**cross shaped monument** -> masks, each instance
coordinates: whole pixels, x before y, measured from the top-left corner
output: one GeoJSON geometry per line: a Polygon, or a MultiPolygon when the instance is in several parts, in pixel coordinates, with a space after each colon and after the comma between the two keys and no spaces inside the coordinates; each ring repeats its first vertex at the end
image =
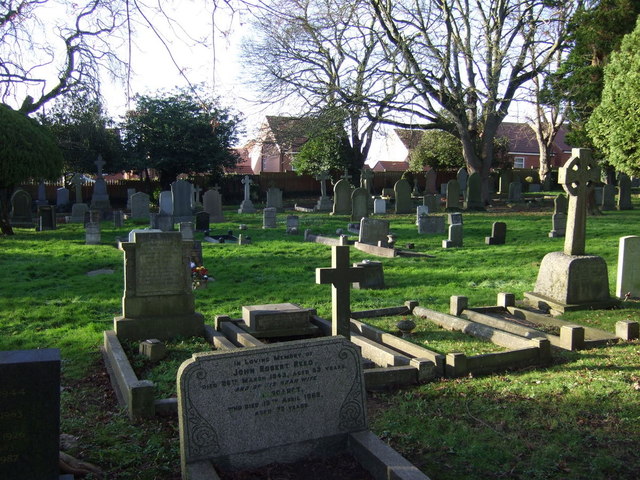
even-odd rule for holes
{"type": "Polygon", "coordinates": [[[350,295],[351,283],[363,280],[365,275],[365,269],[360,267],[351,267],[349,257],[349,246],[332,246],[332,264],[331,268],[316,268],[316,284],[332,284],[332,336],[341,335],[350,340],[350,295]]]}
{"type": "Polygon", "coordinates": [[[102,158],[101,155],[98,155],[97,160],[93,163],[96,165],[97,169],[97,176],[98,178],[102,178],[103,174],[102,172],[103,168],[106,163],[102,158]]]}
{"type": "Polygon", "coordinates": [[[315,177],[316,180],[320,182],[321,192],[321,196],[323,197],[327,197],[326,182],[330,177],[327,172],[323,172],[321,173],[315,177]]]}
{"type": "Polygon", "coordinates": [[[562,184],[569,197],[564,254],[569,255],[585,255],[585,233],[588,195],[600,177],[600,170],[589,149],[579,148],[573,148],[571,157],[564,166],[559,169],[558,183],[562,184]]]}
{"type": "Polygon", "coordinates": [[[250,199],[250,186],[253,182],[249,176],[245,175],[241,182],[244,186],[244,200],[246,201],[250,199]]]}
{"type": "Polygon", "coordinates": [[[341,178],[344,180],[349,181],[352,177],[352,176],[348,174],[348,171],[345,167],[344,172],[341,178]]]}
{"type": "Polygon", "coordinates": [[[82,203],[83,199],[82,198],[82,186],[83,182],[82,177],[83,176],[78,173],[77,173],[72,177],[71,182],[71,183],[75,188],[75,203],[82,203]]]}

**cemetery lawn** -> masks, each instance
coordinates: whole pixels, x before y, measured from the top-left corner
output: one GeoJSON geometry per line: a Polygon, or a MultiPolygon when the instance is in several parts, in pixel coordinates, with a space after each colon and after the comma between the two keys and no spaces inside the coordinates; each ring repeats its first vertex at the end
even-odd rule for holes
{"type": "MultiPolygon", "coordinates": [[[[515,371],[475,378],[441,380],[409,388],[369,394],[370,428],[434,480],[499,478],[532,479],[637,479],[640,463],[640,343],[635,341],[575,352],[554,352],[554,362],[547,368],[515,371]]],[[[102,245],[85,246],[82,225],[59,225],[58,230],[39,232],[18,228],[14,237],[0,237],[0,290],[0,350],[60,347],[62,351],[62,432],[76,438],[65,452],[102,468],[110,480],[180,479],[180,469],[177,419],[171,417],[132,422],[118,405],[99,353],[103,331],[113,329],[113,317],[120,315],[123,286],[123,253],[116,248],[116,237],[125,237],[134,224],[116,230],[110,222],[102,222],[102,245]],[[104,269],[114,271],[91,276],[86,273],[104,269]]],[[[464,214],[464,248],[441,249],[442,235],[418,236],[414,215],[387,215],[399,248],[413,242],[416,251],[434,256],[378,259],[351,248],[351,261],[382,260],[387,290],[351,290],[352,311],[403,305],[406,300],[416,300],[424,307],[448,313],[450,295],[467,295],[470,306],[495,305],[497,292],[512,292],[518,300],[533,289],[542,257],[548,252],[562,250],[563,239],[549,239],[551,207],[514,212],[506,210],[464,214]],[[507,222],[507,244],[495,246],[484,245],[493,221],[507,222]]],[[[284,214],[278,215],[278,229],[262,230],[262,215],[237,215],[232,208],[224,211],[228,222],[212,225],[211,234],[237,232],[238,223],[248,224],[252,245],[203,244],[204,263],[215,280],[196,292],[196,308],[211,325],[216,314],[240,318],[242,305],[291,302],[316,310],[327,320],[331,314],[330,286],[315,284],[315,268],[331,266],[331,252],[328,246],[303,242],[302,235],[285,235],[284,214]]],[[[634,198],[635,211],[613,211],[587,219],[587,252],[606,259],[611,293],[615,288],[618,240],[625,235],[640,235],[640,202],[634,198]]],[[[501,349],[455,335],[418,319],[414,341],[440,353],[451,353],[452,348],[472,355],[501,349]]],[[[627,301],[614,310],[575,312],[561,318],[613,332],[616,320],[640,320],[640,301],[627,301]]],[[[310,228],[313,233],[334,236],[337,228],[346,229],[348,217],[300,213],[300,232],[310,228]]],[[[370,324],[395,334],[396,318],[364,319],[370,324]]],[[[174,366],[191,353],[177,343],[173,348],[174,366]]],[[[170,383],[175,374],[173,365],[157,375],[170,383]]]]}

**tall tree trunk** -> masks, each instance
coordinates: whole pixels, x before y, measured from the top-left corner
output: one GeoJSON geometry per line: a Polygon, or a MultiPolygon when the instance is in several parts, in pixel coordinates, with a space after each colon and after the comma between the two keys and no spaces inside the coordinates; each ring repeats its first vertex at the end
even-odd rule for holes
{"type": "Polygon", "coordinates": [[[2,234],[7,235],[15,235],[11,225],[9,215],[10,193],[14,188],[0,188],[0,230],[2,234]]]}

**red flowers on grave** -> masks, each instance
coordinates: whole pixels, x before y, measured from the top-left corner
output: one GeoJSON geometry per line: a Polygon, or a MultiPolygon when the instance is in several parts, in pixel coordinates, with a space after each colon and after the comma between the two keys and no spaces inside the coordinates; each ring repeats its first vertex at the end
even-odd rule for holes
{"type": "Polygon", "coordinates": [[[206,286],[208,281],[208,270],[203,266],[192,266],[191,273],[192,271],[192,287],[194,290],[203,286],[207,287],[206,286]]]}

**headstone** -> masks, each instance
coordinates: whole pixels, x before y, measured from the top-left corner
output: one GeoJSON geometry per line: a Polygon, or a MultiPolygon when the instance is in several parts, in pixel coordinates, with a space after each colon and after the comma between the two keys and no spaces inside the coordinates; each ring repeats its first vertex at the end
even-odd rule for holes
{"type": "Polygon", "coordinates": [[[273,207],[267,207],[269,208],[264,208],[263,213],[263,229],[276,228],[277,209],[273,207]]]}
{"type": "MultiPolygon", "coordinates": [[[[440,194],[445,197],[447,196],[448,183],[444,183],[440,185],[440,194]]],[[[456,181],[457,183],[457,180],[456,181]]]]}
{"type": "Polygon", "coordinates": [[[134,242],[135,240],[135,234],[138,233],[162,233],[162,231],[158,229],[134,229],[129,232],[128,237],[127,237],[129,242],[134,242]]]}
{"type": "Polygon", "coordinates": [[[136,192],[135,188],[127,188],[127,200],[126,209],[129,211],[131,211],[131,198],[136,192]]]}
{"type": "Polygon", "coordinates": [[[601,257],[585,254],[585,240],[588,196],[600,178],[600,172],[596,161],[592,158],[590,150],[573,148],[571,157],[559,171],[558,181],[569,195],[569,200],[564,252],[551,252],[543,258],[538,275],[534,292],[524,293],[528,302],[537,308],[548,310],[555,314],[570,310],[610,306],[614,303],[609,294],[608,276],[606,262],[601,257]]]}
{"type": "Polygon", "coordinates": [[[55,230],[57,228],[56,211],[56,207],[47,205],[43,205],[38,207],[37,216],[38,220],[36,229],[39,231],[55,230]]]}
{"type": "Polygon", "coordinates": [[[179,232],[164,232],[160,233],[134,232],[134,242],[121,242],[120,247],[124,252],[124,263],[125,287],[122,302],[122,316],[114,318],[114,329],[120,339],[142,340],[150,338],[169,339],[179,336],[187,337],[202,334],[204,330],[204,318],[195,309],[190,263],[193,246],[193,241],[183,241],[182,236],[179,232]]]}
{"type": "Polygon", "coordinates": [[[282,190],[276,187],[270,187],[267,191],[267,197],[266,208],[275,208],[278,213],[284,211],[283,204],[283,194],[282,190]]]}
{"type": "Polygon", "coordinates": [[[331,211],[333,205],[331,199],[327,194],[326,182],[330,177],[327,172],[323,172],[314,178],[320,182],[321,191],[321,195],[314,209],[321,212],[326,211],[331,211]]]}
{"type": "Polygon", "coordinates": [[[351,201],[352,207],[351,216],[351,220],[358,222],[363,218],[368,217],[368,203],[370,196],[364,188],[357,188],[352,191],[351,201]]]}
{"type": "Polygon", "coordinates": [[[200,210],[202,206],[202,204],[200,200],[201,198],[201,194],[203,189],[198,185],[192,185],[192,189],[191,208],[192,212],[195,212],[196,210],[200,210]]]}
{"type": "Polygon", "coordinates": [[[416,207],[416,219],[415,224],[418,225],[420,216],[425,215],[425,216],[429,214],[429,208],[424,205],[420,205],[416,207]]]}
{"type": "Polygon", "coordinates": [[[418,219],[418,234],[445,234],[445,220],[443,216],[439,216],[421,215],[418,219]]]}
{"type": "Polygon", "coordinates": [[[566,213],[554,213],[552,216],[552,228],[548,235],[551,238],[564,238],[566,230],[567,217],[566,213]]]}
{"type": "Polygon", "coordinates": [[[35,350],[0,351],[0,478],[10,480],[58,480],[60,476],[59,462],[60,414],[60,350],[43,348],[35,350]]]}
{"type": "Polygon", "coordinates": [[[36,205],[39,206],[44,205],[48,205],[48,202],[46,196],[46,187],[45,183],[42,179],[38,184],[36,205]]]}
{"type": "Polygon", "coordinates": [[[193,222],[193,211],[191,206],[192,202],[192,195],[193,185],[189,182],[185,180],[177,180],[171,184],[171,192],[173,207],[173,215],[175,223],[189,222],[193,222]]]}
{"type": "Polygon", "coordinates": [[[616,293],[616,297],[621,298],[640,298],[640,236],[626,236],[619,239],[618,265],[617,272],[616,293]]]}
{"type": "Polygon", "coordinates": [[[616,189],[614,185],[609,184],[605,184],[603,187],[602,199],[601,208],[602,211],[608,211],[616,209],[616,198],[615,200],[616,193],[616,189]]]}
{"type": "Polygon", "coordinates": [[[290,234],[298,234],[299,230],[299,217],[296,215],[288,215],[286,219],[286,232],[290,234]]]}
{"type": "Polygon", "coordinates": [[[361,170],[361,188],[364,188],[369,196],[372,196],[373,186],[374,172],[370,168],[366,167],[361,170]]]}
{"type": "Polygon", "coordinates": [[[159,208],[159,215],[172,216],[174,212],[173,196],[171,191],[161,191],[158,198],[159,208]]]}
{"type": "Polygon", "coordinates": [[[449,225],[456,224],[463,224],[463,217],[462,213],[449,213],[447,216],[449,225]]]}
{"type": "Polygon", "coordinates": [[[101,232],[99,223],[94,223],[90,222],[85,225],[85,245],[97,245],[101,243],[101,232]]]}
{"type": "Polygon", "coordinates": [[[377,261],[364,260],[364,261],[358,263],[354,263],[352,267],[360,268],[364,270],[363,276],[360,280],[353,283],[351,288],[358,289],[385,289],[383,266],[381,262],[377,261]]]}
{"type": "Polygon", "coordinates": [[[250,196],[250,187],[253,182],[249,176],[245,175],[241,182],[244,187],[244,198],[237,213],[256,213],[256,210],[251,201],[250,196]]]}
{"type": "Polygon", "coordinates": [[[316,268],[316,284],[332,284],[332,336],[341,335],[350,340],[350,289],[352,283],[360,281],[364,276],[363,270],[357,267],[351,267],[349,260],[349,246],[332,246],[332,264],[331,268],[316,268]]]}
{"type": "Polygon", "coordinates": [[[202,211],[195,214],[195,230],[201,232],[209,230],[210,220],[210,215],[207,211],[202,211]]]}
{"type": "Polygon", "coordinates": [[[509,192],[509,187],[513,180],[513,171],[510,169],[500,170],[499,185],[499,190],[498,192],[501,197],[507,197],[509,192]]]}
{"type": "Polygon", "coordinates": [[[319,335],[319,328],[311,323],[311,315],[317,313],[312,309],[305,309],[296,304],[290,303],[277,304],[242,306],[242,317],[246,325],[248,325],[251,332],[256,338],[270,338],[315,335],[319,335]]]}
{"type": "Polygon", "coordinates": [[[440,212],[441,208],[440,207],[440,195],[436,194],[425,194],[423,198],[423,205],[425,205],[430,213],[435,213],[440,212]]]}
{"type": "Polygon", "coordinates": [[[431,168],[429,171],[425,172],[425,198],[428,194],[431,195],[438,193],[436,184],[437,178],[437,172],[431,168]]]}
{"type": "Polygon", "coordinates": [[[204,211],[210,215],[210,223],[220,223],[224,222],[224,216],[222,206],[222,198],[219,192],[219,188],[220,187],[216,186],[206,192],[203,197],[203,205],[204,211]]]}
{"type": "Polygon", "coordinates": [[[449,180],[446,186],[446,211],[456,211],[460,210],[460,188],[459,184],[457,180],[449,180]]]}
{"type": "Polygon", "coordinates": [[[114,210],[113,213],[113,218],[114,228],[120,228],[124,226],[124,212],[121,210],[114,210]]]}
{"type": "Polygon", "coordinates": [[[333,208],[332,215],[347,215],[351,214],[351,197],[352,189],[350,184],[347,180],[343,178],[336,183],[334,187],[334,193],[333,208]]]}
{"type": "Polygon", "coordinates": [[[505,244],[507,227],[506,223],[502,222],[493,222],[491,236],[485,238],[485,243],[488,245],[500,245],[505,244]]]}
{"type": "Polygon", "coordinates": [[[374,199],[374,214],[386,214],[386,200],[382,198],[378,197],[374,199]]]}
{"type": "Polygon", "coordinates": [[[467,187],[469,175],[467,170],[465,167],[461,167],[457,172],[456,177],[456,179],[459,185],[460,189],[460,190],[463,194],[465,201],[466,199],[467,187]]]}
{"type": "Polygon", "coordinates": [[[214,469],[230,471],[254,469],[272,463],[289,463],[302,460],[318,453],[345,450],[350,432],[367,430],[366,400],[360,355],[357,347],[344,338],[319,338],[280,343],[228,352],[222,351],[195,354],[180,366],[177,380],[180,447],[183,478],[193,480],[218,477],[214,469]]]}
{"type": "Polygon", "coordinates": [[[62,211],[66,209],[70,202],[69,191],[66,187],[61,187],[56,190],[56,206],[59,208],[57,209],[62,211]]]}
{"type": "Polygon", "coordinates": [[[97,161],[94,162],[97,168],[97,177],[93,186],[93,192],[91,202],[91,208],[104,211],[111,208],[109,196],[107,190],[107,186],[102,173],[105,162],[99,154],[97,161]]]}
{"type": "Polygon", "coordinates": [[[194,224],[191,222],[180,222],[179,225],[179,231],[182,235],[182,239],[188,241],[193,241],[194,239],[194,224]]]}
{"type": "Polygon", "coordinates": [[[155,216],[155,224],[153,227],[158,229],[164,232],[170,232],[174,230],[174,217],[171,215],[159,214],[155,216]]]}
{"type": "Polygon", "coordinates": [[[448,239],[442,241],[442,248],[446,248],[463,247],[463,224],[450,224],[448,232],[448,239]]]}
{"type": "Polygon", "coordinates": [[[465,210],[484,210],[484,205],[482,201],[481,186],[481,182],[480,173],[475,172],[468,176],[467,182],[467,186],[465,198],[465,210]]]}
{"type": "Polygon", "coordinates": [[[618,178],[618,199],[617,210],[628,210],[633,209],[631,201],[631,182],[629,176],[624,173],[619,173],[618,178]]]}
{"type": "Polygon", "coordinates": [[[32,198],[30,194],[24,190],[18,189],[13,194],[11,198],[11,204],[12,208],[10,214],[11,222],[14,227],[18,227],[33,228],[34,224],[34,221],[32,213],[32,198]]]}
{"type": "Polygon", "coordinates": [[[587,213],[592,214],[599,214],[599,212],[598,208],[602,205],[603,199],[603,187],[599,186],[595,186],[593,190],[593,200],[594,204],[592,209],[587,213]]]}
{"type": "Polygon", "coordinates": [[[75,194],[75,203],[83,203],[82,188],[83,182],[83,178],[81,174],[77,173],[72,177],[70,183],[74,186],[75,194]]]}
{"type": "Polygon", "coordinates": [[[389,220],[383,220],[367,218],[362,218],[361,220],[358,234],[360,243],[365,243],[371,245],[379,245],[380,242],[383,242],[383,246],[386,245],[388,235],[389,235],[389,220]]]}
{"type": "Polygon", "coordinates": [[[568,208],[568,203],[567,198],[565,195],[561,194],[557,196],[556,196],[554,200],[554,213],[562,213],[567,214],[568,208]]]}
{"type": "Polygon", "coordinates": [[[131,197],[131,218],[134,220],[148,220],[150,212],[149,203],[150,205],[149,195],[143,192],[134,193],[131,197]]]}
{"type": "Polygon", "coordinates": [[[399,179],[394,186],[395,202],[395,214],[401,214],[412,213],[413,209],[413,203],[411,197],[411,187],[409,183],[406,179],[399,179]]]}
{"type": "Polygon", "coordinates": [[[393,188],[390,188],[386,187],[382,189],[382,197],[386,199],[395,199],[395,192],[393,188]]]}
{"type": "Polygon", "coordinates": [[[89,208],[87,204],[81,203],[76,203],[72,205],[70,223],[85,223],[85,215],[89,212],[89,208]]]}
{"type": "Polygon", "coordinates": [[[528,187],[528,191],[531,193],[536,193],[541,191],[541,185],[537,183],[530,183],[528,187]]]}
{"type": "Polygon", "coordinates": [[[511,182],[509,185],[508,202],[522,202],[522,184],[518,181],[515,182],[511,182]]]}

